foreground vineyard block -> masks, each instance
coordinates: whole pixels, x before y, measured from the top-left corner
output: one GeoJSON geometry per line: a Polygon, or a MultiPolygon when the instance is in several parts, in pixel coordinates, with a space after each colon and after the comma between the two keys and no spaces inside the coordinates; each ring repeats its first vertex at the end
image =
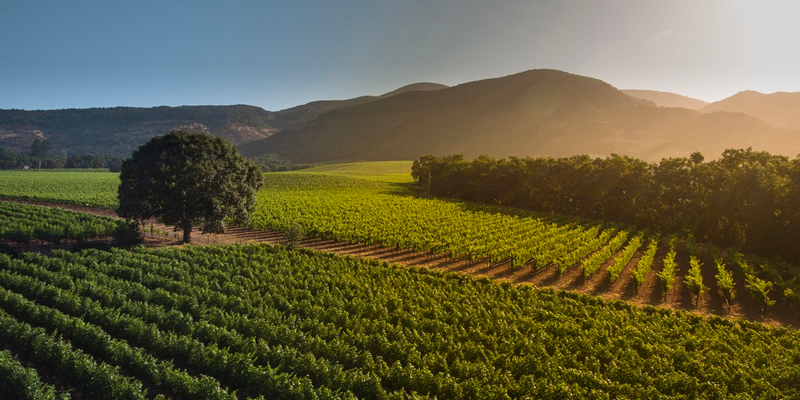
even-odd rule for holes
{"type": "MultiPolygon", "coordinates": [[[[108,364],[122,375],[138,377],[149,396],[178,383],[148,381],[176,368],[208,376],[208,386],[247,397],[292,398],[299,396],[347,398],[403,398],[412,394],[439,398],[662,398],[792,398],[800,395],[800,335],[796,331],[740,321],[699,317],[688,313],[600,300],[566,292],[511,286],[490,281],[313,252],[258,245],[220,247],[189,247],[181,249],[89,250],[77,254],[56,250],[52,256],[29,254],[20,260],[0,255],[0,306],[9,325],[29,324],[43,334],[74,335],[73,349],[94,358],[96,365],[108,364]],[[125,357],[142,357],[121,343],[126,343],[155,360],[135,370],[125,357]],[[104,338],[116,351],[79,338],[80,332],[104,338]]],[[[34,349],[20,345],[10,349],[43,367],[34,349]]]]}

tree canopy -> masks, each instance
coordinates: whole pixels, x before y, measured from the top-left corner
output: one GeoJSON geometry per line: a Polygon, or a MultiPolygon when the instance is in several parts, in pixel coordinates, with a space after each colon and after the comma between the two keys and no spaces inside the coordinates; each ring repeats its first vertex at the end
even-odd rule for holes
{"type": "Polygon", "coordinates": [[[40,139],[36,138],[31,145],[31,153],[33,157],[41,159],[50,151],[51,147],[50,143],[45,139],[40,139]]]}
{"type": "Polygon", "coordinates": [[[561,158],[519,158],[497,159],[485,156],[470,161],[457,154],[445,157],[424,156],[413,163],[412,174],[426,191],[429,186],[431,195],[452,197],[473,201],[627,223],[671,233],[689,233],[702,240],[763,255],[779,255],[788,260],[800,262],[800,248],[796,244],[800,229],[800,158],[793,159],[750,149],[728,149],[717,159],[708,161],[698,152],[689,157],[667,158],[656,164],[630,157],[615,155],[597,158],[584,155],[561,158]]]}
{"type": "Polygon", "coordinates": [[[122,163],[118,195],[119,201],[118,216],[140,222],[155,216],[160,222],[183,231],[183,243],[190,243],[193,226],[199,226],[204,233],[223,233],[228,220],[247,221],[255,202],[255,195],[262,182],[262,176],[259,168],[240,154],[228,141],[205,133],[173,131],[166,135],[154,138],[143,145],[122,163]]]}

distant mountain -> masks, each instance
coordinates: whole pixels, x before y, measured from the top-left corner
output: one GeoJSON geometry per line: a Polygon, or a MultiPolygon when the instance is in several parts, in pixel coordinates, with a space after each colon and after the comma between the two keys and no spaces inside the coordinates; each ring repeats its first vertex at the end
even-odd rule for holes
{"type": "Polygon", "coordinates": [[[271,123],[279,129],[294,129],[299,128],[318,117],[322,113],[340,108],[356,105],[376,100],[377,96],[363,96],[345,100],[326,100],[316,101],[275,112],[275,118],[271,123]]]}
{"type": "Polygon", "coordinates": [[[743,91],[727,98],[703,107],[700,111],[705,112],[727,111],[732,112],[741,112],[761,119],[770,124],[791,129],[800,129],[800,92],[778,92],[770,94],[765,94],[755,91],[743,91]]]}
{"type": "Polygon", "coordinates": [[[645,157],[650,160],[656,161],[666,157],[681,156],[686,156],[698,150],[710,159],[719,157],[725,149],[734,148],[741,149],[751,147],[757,150],[765,150],[775,154],[781,154],[793,157],[800,154],[800,133],[777,128],[757,118],[742,113],[715,112],[698,115],[664,132],[660,140],[660,145],[651,147],[645,157]]]}
{"type": "Polygon", "coordinates": [[[0,147],[12,150],[27,150],[35,138],[47,138],[54,149],[64,150],[70,155],[95,154],[106,154],[126,156],[152,137],[178,129],[210,132],[235,144],[240,144],[268,137],[278,130],[270,124],[275,114],[257,107],[242,105],[229,106],[196,106],[139,108],[127,107],[50,110],[41,111],[0,110],[0,147]]]}
{"type": "Polygon", "coordinates": [[[378,96],[378,98],[385,98],[409,92],[417,91],[421,91],[426,92],[439,90],[443,89],[448,88],[448,86],[436,83],[424,82],[410,84],[389,92],[382,95],[378,96]]]}
{"type": "Polygon", "coordinates": [[[0,148],[16,151],[27,151],[34,139],[48,139],[56,151],[64,151],[69,155],[97,154],[122,156],[126,157],[139,146],[151,138],[178,129],[208,132],[226,139],[235,145],[239,145],[265,138],[281,130],[301,127],[324,112],[377,100],[412,91],[438,90],[447,86],[431,83],[416,83],[379,96],[364,96],[347,100],[318,101],[276,112],[267,111],[257,107],[244,105],[224,106],[195,106],[140,108],[126,107],[29,111],[21,110],[0,110],[0,148]]]}
{"type": "Polygon", "coordinates": [[[705,106],[710,103],[701,100],[673,93],[650,90],[642,90],[626,89],[621,92],[638,99],[648,100],[654,103],[655,105],[665,107],[680,107],[695,110],[697,110],[705,106]]]}
{"type": "Polygon", "coordinates": [[[301,128],[284,130],[265,139],[239,146],[245,155],[277,154],[299,162],[323,162],[353,160],[391,160],[414,159],[425,154],[443,155],[457,153],[472,157],[483,154],[501,157],[537,155],[557,156],[579,154],[624,154],[654,160],[669,156],[685,156],[694,151],[701,151],[711,158],[730,147],[749,147],[781,153],[796,154],[800,148],[800,142],[789,131],[771,126],[751,117],[723,112],[707,115],[684,108],[665,108],[635,99],[600,80],[553,70],[533,70],[505,77],[477,81],[429,92],[411,92],[326,112],[301,128]]]}
{"type": "Polygon", "coordinates": [[[363,96],[351,99],[343,100],[330,100],[316,101],[276,112],[272,125],[280,129],[294,129],[299,128],[318,117],[320,114],[337,109],[370,102],[376,100],[393,96],[413,91],[432,91],[447,88],[446,85],[425,82],[407,85],[379,96],[363,96]]]}
{"type": "Polygon", "coordinates": [[[718,156],[724,149],[748,147],[793,156],[800,152],[800,107],[800,94],[744,92],[702,108],[701,112],[682,107],[659,107],[655,101],[635,98],[600,80],[553,70],[533,70],[504,77],[471,82],[452,87],[431,83],[415,83],[379,96],[364,96],[346,100],[318,101],[276,112],[245,105],[136,108],[128,107],[38,111],[0,110],[0,147],[12,150],[27,150],[35,138],[45,138],[68,155],[97,154],[126,156],[151,137],[177,129],[206,131],[231,141],[246,155],[273,154],[301,163],[361,160],[410,160],[425,154],[442,155],[460,153],[470,157],[485,154],[499,157],[516,156],[562,156],[578,154],[606,155],[616,153],[652,160],[700,151],[710,158],[718,156]]]}

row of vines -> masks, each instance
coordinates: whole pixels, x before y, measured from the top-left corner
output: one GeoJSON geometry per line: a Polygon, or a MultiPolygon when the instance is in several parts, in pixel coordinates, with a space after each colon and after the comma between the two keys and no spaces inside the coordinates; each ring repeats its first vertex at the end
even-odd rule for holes
{"type": "MultiPolygon", "coordinates": [[[[291,226],[299,228],[307,236],[420,251],[494,263],[506,263],[513,269],[527,267],[537,272],[549,267],[561,275],[574,268],[580,269],[584,279],[589,279],[606,264],[610,282],[615,282],[637,254],[644,257],[631,267],[630,277],[637,289],[643,285],[649,275],[656,274],[665,297],[672,289],[678,276],[683,276],[681,284],[693,294],[699,303],[710,282],[702,282],[704,268],[713,268],[718,276],[715,280],[726,303],[730,304],[738,292],[747,291],[766,310],[782,298],[800,308],[800,271],[795,267],[781,262],[744,257],[733,251],[725,260],[710,251],[711,263],[703,266],[692,240],[687,247],[692,258],[678,262],[675,237],[663,240],[653,233],[638,231],[628,226],[480,204],[412,196],[402,186],[384,182],[313,173],[265,174],[265,188],[260,192],[252,223],[253,227],[270,230],[286,230],[291,226]],[[737,287],[733,282],[732,271],[736,271],[747,279],[737,287]],[[662,270],[653,270],[653,264],[661,262],[662,270]]],[[[21,216],[8,212],[0,230],[0,240],[23,244],[33,238],[56,243],[63,238],[81,241],[87,238],[108,236],[114,228],[111,221],[53,210],[31,212],[21,216]],[[27,222],[44,218],[60,219],[66,223],[31,224],[27,222]]],[[[82,184],[77,186],[65,173],[51,173],[38,181],[17,182],[19,187],[53,186],[67,202],[71,196],[109,195],[91,185],[108,184],[105,174],[81,173],[82,184]]],[[[10,185],[1,194],[22,195],[10,185]]],[[[2,178],[15,185],[14,174],[2,178]]],[[[6,208],[22,209],[20,205],[2,205],[6,208]]],[[[29,173],[25,179],[40,179],[29,173]]]]}
{"type": "Polygon", "coordinates": [[[0,241],[12,242],[21,245],[28,245],[32,239],[57,244],[64,240],[81,242],[93,239],[113,237],[126,228],[135,231],[135,227],[118,220],[54,208],[40,207],[8,202],[0,201],[0,241]]]}
{"type": "Polygon", "coordinates": [[[537,270],[553,265],[562,273],[615,240],[612,248],[633,233],[629,227],[548,214],[540,214],[512,209],[402,195],[398,195],[396,186],[377,182],[302,173],[265,175],[265,188],[259,195],[252,223],[255,228],[270,230],[286,230],[289,224],[297,224],[307,235],[342,241],[376,244],[399,249],[410,249],[472,260],[483,259],[494,263],[509,262],[512,268],[530,267],[537,270]]]}
{"type": "Polygon", "coordinates": [[[636,307],[622,301],[607,302],[591,297],[557,291],[539,290],[425,270],[394,267],[376,262],[262,245],[188,247],[180,249],[88,250],[78,253],[56,250],[51,257],[27,252],[20,260],[0,255],[0,341],[8,349],[0,354],[0,369],[14,374],[0,374],[1,386],[27,382],[4,390],[30,391],[28,398],[57,398],[66,386],[87,396],[128,399],[161,397],[234,399],[393,398],[691,398],[775,398],[800,396],[796,383],[800,378],[800,335],[794,331],[651,307],[636,307]],[[57,383],[43,383],[37,377],[47,374],[57,383]]]}
{"type": "MultiPolygon", "coordinates": [[[[402,185],[319,173],[265,174],[265,187],[260,193],[252,225],[257,228],[284,231],[295,224],[308,236],[418,250],[475,260],[482,259],[492,262],[508,262],[514,269],[528,266],[537,271],[553,265],[560,274],[572,268],[580,268],[586,279],[607,263],[610,279],[614,281],[643,245],[652,245],[653,241],[631,227],[575,218],[465,202],[421,198],[409,195],[402,185]]],[[[0,176],[0,196],[46,200],[112,208],[116,206],[116,189],[120,179],[114,173],[71,171],[32,173],[28,171],[4,171],[0,176]]],[[[697,246],[692,244],[688,249],[693,256],[688,271],[695,275],[687,285],[699,298],[708,285],[697,281],[702,267],[715,269],[722,279],[721,290],[726,301],[731,302],[735,294],[726,271],[735,270],[745,275],[747,289],[762,293],[763,304],[766,308],[781,294],[791,303],[800,306],[800,272],[797,267],[778,261],[755,258],[748,260],[732,250],[727,262],[717,263],[718,257],[712,254],[711,266],[701,266],[695,250],[697,246]]],[[[30,224],[11,221],[4,223],[0,239],[23,244],[34,238],[51,242],[63,239],[79,240],[107,236],[110,231],[108,222],[80,222],[76,219],[67,226],[33,229],[30,224]]],[[[674,253],[660,255],[664,270],[657,272],[665,293],[671,289],[679,269],[674,253]]],[[[639,287],[654,259],[637,265],[632,277],[639,287]]],[[[368,169],[358,172],[368,177],[371,170],[364,164],[355,164],[368,169]]]]}
{"type": "Polygon", "coordinates": [[[666,298],[680,276],[682,286],[691,292],[699,303],[702,295],[708,291],[708,282],[703,282],[703,268],[714,268],[718,276],[715,280],[725,301],[730,304],[736,292],[747,292],[765,310],[781,297],[800,310],[800,270],[783,262],[752,257],[747,258],[734,251],[724,252],[708,244],[712,265],[703,265],[697,245],[692,238],[681,240],[676,236],[662,237],[656,232],[639,231],[629,226],[467,202],[410,196],[394,184],[307,173],[284,173],[265,175],[265,189],[260,193],[252,223],[254,227],[269,230],[287,230],[287,224],[295,224],[310,236],[406,249],[498,263],[507,263],[513,269],[528,267],[537,272],[551,266],[559,276],[574,268],[580,268],[583,279],[589,279],[605,265],[611,282],[615,282],[632,261],[630,279],[637,290],[654,274],[666,298]],[[731,270],[725,263],[732,265],[747,278],[747,283],[734,288],[731,270]],[[678,244],[690,255],[688,260],[678,261],[678,244]],[[731,253],[724,262],[718,254],[731,253]],[[760,266],[751,269],[749,262],[760,266]]]}

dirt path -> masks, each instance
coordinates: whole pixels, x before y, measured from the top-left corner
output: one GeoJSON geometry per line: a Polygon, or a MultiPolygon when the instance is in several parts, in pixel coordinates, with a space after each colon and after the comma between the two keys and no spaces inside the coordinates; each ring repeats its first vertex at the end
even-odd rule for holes
{"type": "MultiPolygon", "coordinates": [[[[796,311],[783,305],[780,301],[764,316],[743,285],[743,279],[735,273],[737,294],[729,309],[725,306],[714,281],[714,271],[709,259],[704,256],[704,284],[710,288],[701,296],[699,304],[695,305],[694,297],[682,283],[688,268],[688,255],[685,250],[678,253],[679,268],[674,286],[665,299],[656,274],[661,270],[664,250],[660,249],[653,263],[653,268],[642,287],[637,291],[630,276],[642,253],[637,253],[614,282],[610,284],[607,269],[611,262],[607,262],[592,275],[584,280],[579,267],[574,267],[559,276],[552,265],[538,271],[532,271],[530,267],[511,269],[508,263],[491,263],[484,260],[470,260],[414,251],[410,249],[397,250],[393,248],[344,242],[318,238],[306,238],[300,242],[299,247],[315,250],[405,265],[421,267],[485,277],[517,284],[529,284],[537,287],[565,289],[609,299],[623,299],[639,305],[652,305],[677,309],[683,309],[703,315],[713,315],[757,321],[776,326],[800,327],[800,317],[796,311]]],[[[193,245],[213,244],[258,243],[286,244],[286,236],[280,232],[259,230],[240,227],[230,227],[225,234],[203,234],[198,231],[193,234],[193,245]]],[[[149,246],[171,246],[180,245],[181,233],[153,221],[145,227],[145,244],[149,246]]],[[[17,201],[26,204],[54,207],[115,218],[117,214],[112,210],[47,202],[17,201]]]]}

